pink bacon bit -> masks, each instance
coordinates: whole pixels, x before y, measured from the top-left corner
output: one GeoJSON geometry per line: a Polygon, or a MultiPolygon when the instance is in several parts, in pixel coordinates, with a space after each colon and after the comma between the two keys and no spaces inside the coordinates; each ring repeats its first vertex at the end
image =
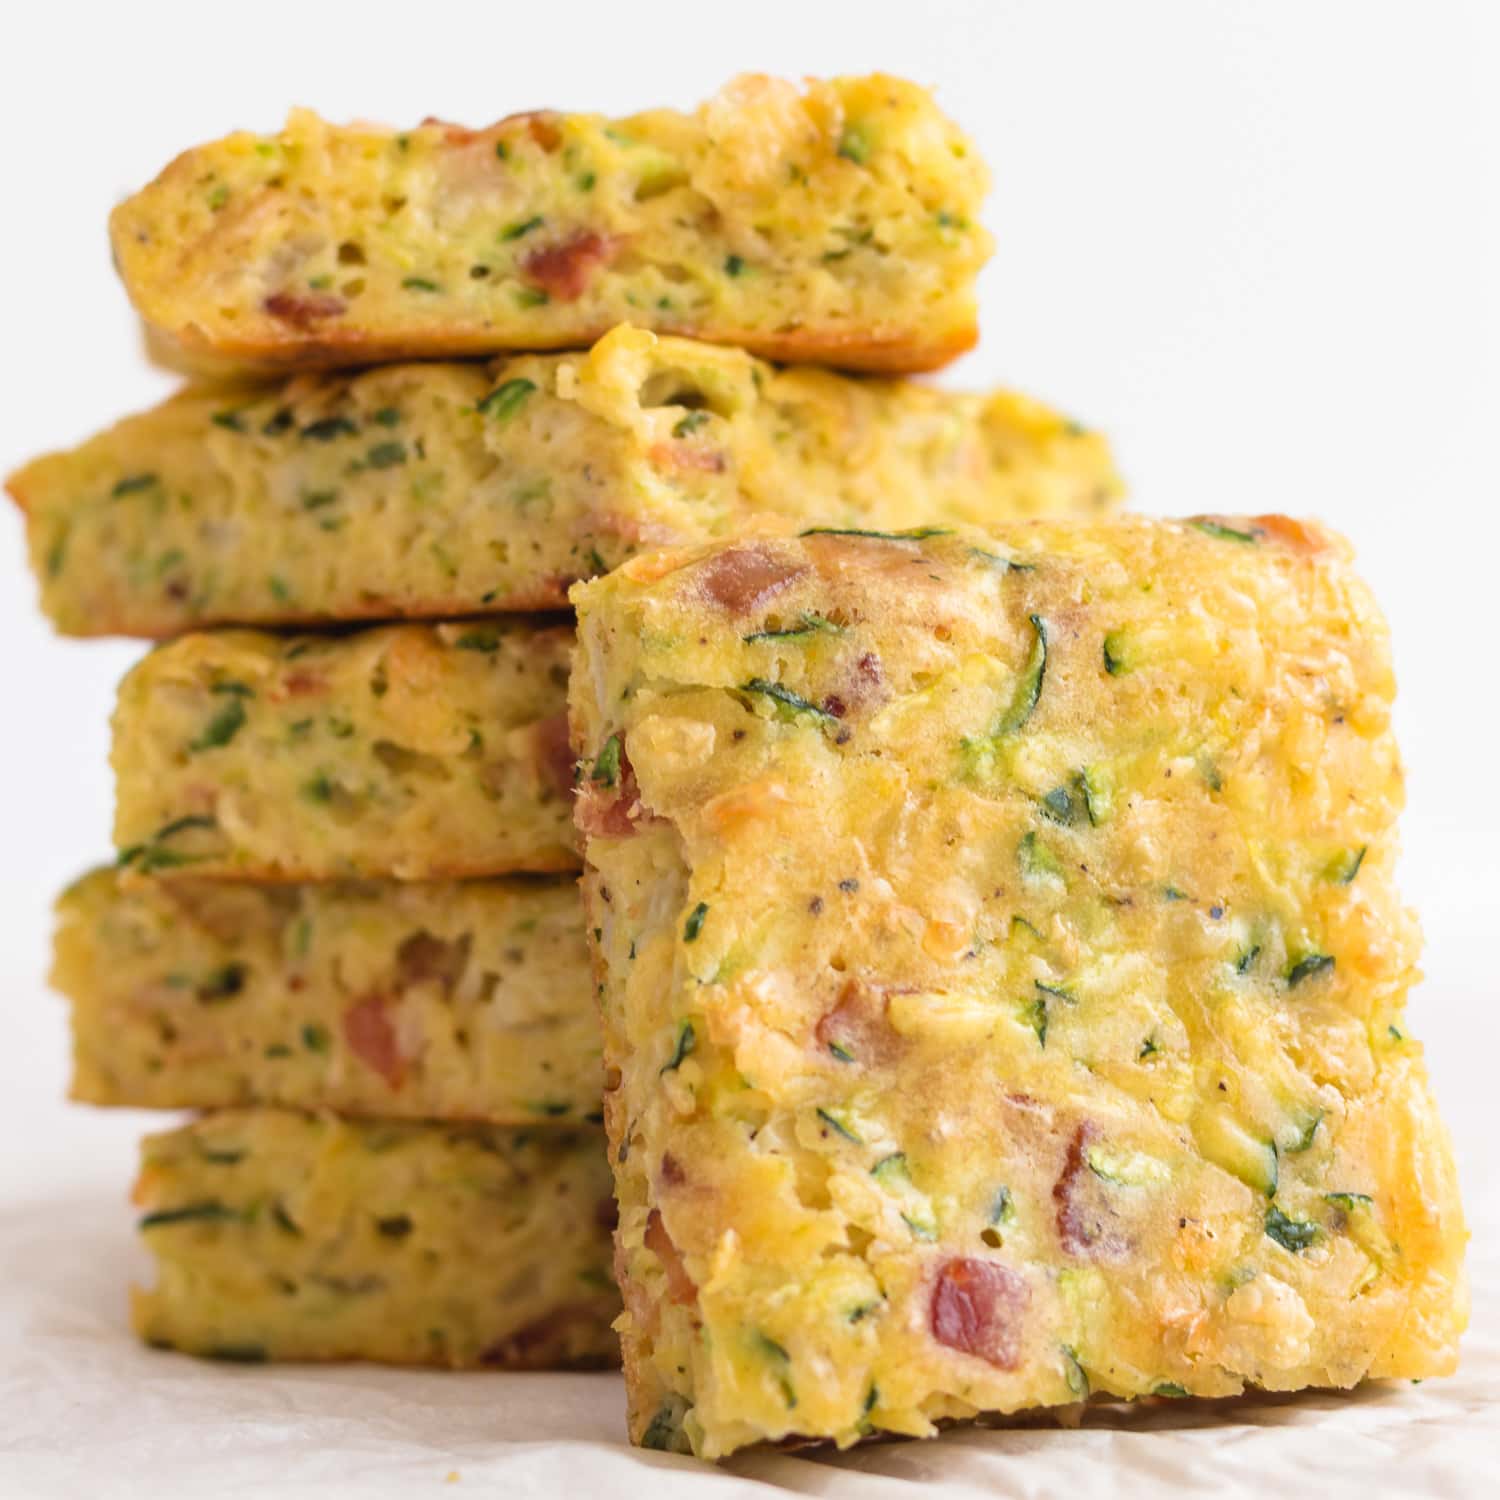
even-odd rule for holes
{"type": "Polygon", "coordinates": [[[654,816],[641,803],[639,787],[622,738],[619,755],[618,771],[612,785],[603,785],[593,781],[586,769],[580,784],[574,807],[576,825],[586,837],[624,837],[634,834],[639,827],[654,821],[654,816]]]}
{"type": "Polygon", "coordinates": [[[1129,1254],[1130,1244],[1118,1228],[1116,1214],[1106,1199],[1106,1192],[1088,1166],[1086,1149],[1099,1135],[1098,1126],[1086,1120],[1076,1128],[1067,1148],[1063,1170],[1053,1187],[1056,1226],[1063,1248],[1071,1255],[1094,1260],[1120,1260],[1129,1254]]]}
{"type": "Polygon", "coordinates": [[[1325,554],[1335,550],[1328,536],[1320,528],[1281,514],[1267,514],[1251,518],[1251,532],[1269,540],[1287,550],[1309,556],[1325,554]]]}
{"type": "Polygon", "coordinates": [[[723,452],[717,449],[677,442],[659,442],[652,445],[648,451],[648,456],[655,468],[716,474],[727,472],[727,460],[723,452]]]}
{"type": "Polygon", "coordinates": [[[697,1296],[697,1288],[688,1272],[676,1247],[665,1227],[659,1211],[652,1209],[648,1217],[644,1238],[645,1247],[655,1255],[661,1263],[666,1276],[669,1294],[674,1302],[684,1305],[694,1302],[697,1296]]]}
{"type": "Polygon", "coordinates": [[[842,1062],[877,1065],[888,1061],[901,1045],[901,1039],[889,1024],[887,1013],[890,994],[909,993],[909,989],[887,987],[856,979],[844,984],[836,1004],[819,1019],[814,1032],[822,1050],[842,1062]]]}
{"type": "Polygon", "coordinates": [[[419,984],[436,981],[448,995],[455,989],[468,965],[472,942],[469,933],[455,940],[444,940],[422,930],[405,939],[397,950],[397,969],[399,986],[403,989],[419,984]]]}
{"type": "Polygon", "coordinates": [[[943,1345],[980,1358],[1002,1370],[1015,1370],[1020,1360],[1024,1315],[1029,1302],[1029,1286],[1019,1274],[994,1261],[971,1258],[955,1258],[945,1263],[934,1282],[929,1307],[929,1320],[934,1339],[943,1345]]]}
{"type": "Polygon", "coordinates": [[[584,294],[596,270],[608,264],[619,248],[619,241],[614,237],[601,235],[593,231],[579,231],[565,240],[533,251],[521,261],[521,272],[527,281],[558,301],[573,302],[584,294]]]}
{"type": "Polygon", "coordinates": [[[299,330],[306,331],[322,321],[342,315],[348,308],[343,298],[326,293],[306,293],[277,292],[266,297],[261,304],[266,314],[299,330]]]}
{"type": "Polygon", "coordinates": [[[399,1089],[405,1077],[405,1061],[401,1055],[395,1030],[391,1023],[384,998],[378,995],[365,998],[347,1009],[341,1019],[345,1042],[357,1057],[381,1076],[392,1089],[399,1089]]]}
{"type": "Polygon", "coordinates": [[[549,153],[554,152],[562,143],[561,116],[554,110],[514,112],[500,120],[491,130],[497,133],[523,127],[538,147],[549,153]]]}
{"type": "Polygon", "coordinates": [[[319,673],[295,668],[286,674],[273,686],[268,695],[272,702],[280,702],[293,698],[319,695],[326,692],[328,685],[326,679],[319,673]]]}
{"type": "Polygon", "coordinates": [[[751,546],[735,548],[716,554],[696,570],[696,587],[712,602],[735,614],[746,615],[760,608],[807,571],[804,565],[783,560],[764,548],[751,546]]]}
{"type": "Polygon", "coordinates": [[[568,716],[565,710],[537,723],[534,729],[534,755],[542,780],[566,798],[571,796],[575,783],[575,758],[571,747],[568,716]]]}

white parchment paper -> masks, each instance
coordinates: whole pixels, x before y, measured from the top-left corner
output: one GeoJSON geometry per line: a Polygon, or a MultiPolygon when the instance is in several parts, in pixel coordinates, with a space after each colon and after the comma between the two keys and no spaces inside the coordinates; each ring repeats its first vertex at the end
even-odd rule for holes
{"type": "Polygon", "coordinates": [[[753,1454],[715,1469],[686,1458],[633,1451],[625,1443],[618,1376],[411,1373],[367,1367],[223,1367],[141,1348],[125,1326],[125,1285],[147,1273],[115,1180],[72,1182],[57,1200],[40,1192],[0,1208],[0,1500],[167,1500],[180,1496],[389,1500],[431,1496],[750,1497],[778,1490],[830,1497],[1005,1496],[1088,1500],[1115,1495],[1285,1496],[1289,1500],[1406,1495],[1470,1500],[1500,1492],[1500,1328],[1493,1212],[1481,1202],[1471,1254],[1476,1313],[1460,1375],[1452,1380],[1374,1387],[1350,1394],[1248,1400],[1223,1409],[1185,1401],[1145,1412],[1091,1410],[1080,1429],[955,1430],[930,1443],[889,1443],[840,1454],[753,1454]]]}

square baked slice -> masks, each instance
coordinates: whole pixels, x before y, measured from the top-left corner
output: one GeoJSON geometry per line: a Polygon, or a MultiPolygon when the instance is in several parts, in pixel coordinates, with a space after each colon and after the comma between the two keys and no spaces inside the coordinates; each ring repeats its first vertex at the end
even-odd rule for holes
{"type": "Polygon", "coordinates": [[[718,1457],[754,1442],[929,1433],[946,1420],[1108,1397],[1217,1396],[1448,1372],[1466,1315],[1462,1218],[1449,1147],[1403,1013],[1419,937],[1392,884],[1402,775],[1389,720],[1393,686],[1385,625],[1339,540],[1315,526],[1269,518],[1019,524],[986,534],[808,535],[643,556],[575,592],[580,633],[570,700],[583,769],[587,917],[603,982],[607,1122],[621,1210],[616,1259],[633,1440],[718,1457]]]}
{"type": "Polygon", "coordinates": [[[530,1369],[614,1365],[619,1347],[610,1325],[620,1306],[609,1272],[610,1181],[600,1131],[510,1130],[489,1126],[358,1121],[272,1109],[230,1110],[146,1139],[134,1195],[142,1238],[155,1263],[155,1285],[132,1292],[136,1333],[154,1346],[240,1362],[354,1360],[461,1368],[530,1369]]]}
{"type": "Polygon", "coordinates": [[[73,1098],[98,1105],[174,1109],[270,1104],[368,1117],[474,1120],[500,1124],[601,1124],[600,1040],[576,881],[572,878],[293,884],[198,880],[122,880],[119,871],[104,868],[76,881],[59,900],[52,981],[72,1005],[73,1098]]]}
{"type": "Polygon", "coordinates": [[[118,693],[111,758],[116,777],[115,839],[122,866],[133,874],[227,876],[266,880],[433,879],[572,869],[578,862],[570,813],[573,771],[565,714],[570,625],[483,620],[367,629],[339,635],[282,635],[238,629],[187,635],[153,650],[126,675],[118,693]]]}
{"type": "Polygon", "coordinates": [[[113,256],[131,299],[169,358],[196,368],[232,363],[302,368],[585,346],[623,321],[746,348],[768,357],[898,373],[934,368],[970,347],[976,338],[974,281],[992,246],[978,220],[988,175],[973,146],[918,85],[878,75],[794,84],[759,76],[742,77],[691,114],[661,109],[620,119],[543,111],[513,115],[482,131],[430,120],[406,132],[372,125],[335,126],[301,110],[274,136],[242,132],[186,152],[111,216],[113,256]]]}
{"type": "Polygon", "coordinates": [[[931,517],[982,524],[1030,515],[1098,513],[1118,500],[1121,489],[1104,439],[1038,402],[1006,391],[962,395],[901,381],[858,379],[806,367],[778,369],[741,351],[619,327],[584,354],[514,357],[490,364],[409,364],[253,387],[190,389],[71,450],[39,458],[8,480],[24,513],[44,610],[64,633],[166,636],[210,624],[284,625],[566,607],[570,583],[606,571],[645,547],[698,542],[760,526],[795,530],[815,523],[894,529],[931,517]]]}

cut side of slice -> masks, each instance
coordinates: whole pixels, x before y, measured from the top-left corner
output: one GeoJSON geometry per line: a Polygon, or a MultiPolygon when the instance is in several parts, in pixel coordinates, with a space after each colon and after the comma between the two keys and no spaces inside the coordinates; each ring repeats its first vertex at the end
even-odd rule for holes
{"type": "Polygon", "coordinates": [[[585,354],[516,357],[491,364],[402,365],[292,380],[272,387],[190,389],[70,451],[41,458],[10,477],[9,489],[23,509],[44,610],[64,633],[165,636],[210,624],[289,625],[566,607],[567,588],[647,548],[761,529],[799,530],[816,523],[895,530],[928,519],[979,524],[1034,515],[1096,513],[1116,503],[1121,489],[1105,441],[1054,410],[1017,393],[955,394],[901,381],[850,378],[807,367],[779,369],[734,350],[620,327],[585,354]]]}
{"type": "Polygon", "coordinates": [[[344,1120],[271,1109],[227,1111],[146,1139],[134,1195],[142,1238],[155,1263],[155,1286],[132,1293],[136,1333],[153,1346],[239,1362],[357,1360],[470,1369],[547,1369],[613,1366],[619,1349],[610,1325],[619,1307],[609,1270],[610,1183],[600,1133],[344,1120]]]}
{"type": "Polygon", "coordinates": [[[112,763],[118,780],[115,834],[121,868],[132,876],[203,876],[296,881],[366,878],[425,879],[568,870],[578,863],[570,821],[573,769],[566,724],[566,674],[572,632],[567,625],[481,620],[369,629],[337,636],[284,636],[242,630],[190,634],[152,652],[123,680],[113,724],[112,763]]]}
{"type": "Polygon", "coordinates": [[[97,870],[74,884],[59,900],[53,983],[72,1002],[73,1098],[98,1105],[174,1109],[272,1104],[358,1116],[480,1121],[501,1124],[602,1122],[598,1026],[576,885],[572,878],[280,885],[202,880],[122,880],[116,870],[97,870]]]}
{"type": "Polygon", "coordinates": [[[482,131],[431,121],[408,130],[332,125],[298,110],[278,135],[239,134],[187,151],[111,216],[115,263],[162,356],[194,370],[242,366],[307,368],[584,346],[627,321],[785,360],[900,373],[935,368],[973,345],[976,335],[974,281],[992,246],[979,218],[988,175],[972,145],[920,87],[886,75],[795,84],[759,76],[742,77],[690,115],[661,109],[621,119],[544,111],[513,115],[482,131]]]}
{"type": "Polygon", "coordinates": [[[1403,1013],[1420,941],[1392,882],[1402,775],[1389,721],[1393,687],[1385,625],[1336,536],[1278,516],[1196,523],[1139,520],[755,540],[646,556],[574,592],[580,628],[570,700],[579,762],[616,768],[579,791],[588,926],[604,982],[606,1116],[621,1212],[616,1251],[633,1440],[718,1457],[759,1441],[931,1434],[945,1421],[1108,1396],[1218,1396],[1449,1372],[1466,1318],[1462,1216],[1449,1146],[1403,1013]],[[1330,851],[1362,849],[1358,870],[1330,879],[1330,851]],[[776,581],[725,597],[724,576],[776,581]]]}

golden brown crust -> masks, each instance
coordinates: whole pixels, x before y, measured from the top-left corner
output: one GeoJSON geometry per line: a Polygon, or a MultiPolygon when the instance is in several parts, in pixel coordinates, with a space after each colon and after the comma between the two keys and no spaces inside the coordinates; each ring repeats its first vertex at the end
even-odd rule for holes
{"type": "MultiPolygon", "coordinates": [[[[575,873],[580,869],[581,859],[575,852],[560,850],[528,856],[519,862],[507,861],[505,869],[497,871],[484,861],[470,862],[453,861],[424,867],[421,880],[430,882],[490,879],[500,875],[554,875],[575,873]]],[[[286,886],[319,882],[329,879],[328,870],[279,864],[275,866],[249,864],[236,866],[232,874],[213,877],[266,886],[286,886]]],[[[156,880],[191,877],[192,869],[179,872],[168,870],[144,875],[127,868],[121,871],[121,884],[127,888],[156,880]]],[[[392,878],[389,870],[376,864],[349,871],[337,878],[357,880],[383,880],[392,878]]]]}
{"type": "MultiPolygon", "coordinates": [[[[273,624],[277,630],[326,630],[341,625],[373,627],[404,622],[443,621],[474,614],[473,600],[451,597],[419,601],[400,610],[378,604],[340,607],[336,615],[316,611],[278,615],[273,624]]],[[[75,639],[107,639],[121,636],[155,642],[167,642],[183,633],[181,618],[164,612],[157,614],[148,607],[121,611],[89,621],[87,628],[70,627],[66,633],[75,639]]],[[[559,580],[555,585],[496,598],[492,603],[495,614],[559,615],[568,609],[567,593],[571,583],[559,580]]],[[[233,614],[209,615],[193,621],[193,631],[240,627],[243,622],[233,614]]]]}
{"type": "Polygon", "coordinates": [[[573,594],[580,616],[570,701],[588,792],[575,803],[594,900],[586,930],[604,958],[605,1075],[616,1075],[617,1266],[636,1436],[650,1447],[683,1441],[708,1459],[790,1436],[858,1442],[873,1428],[923,1436],[951,1418],[1113,1396],[1215,1395],[1447,1373],[1466,1317],[1463,1220],[1448,1149],[1401,1013],[1420,938],[1392,883],[1402,777],[1388,721],[1393,685],[1383,623],[1334,535],[1284,516],[1023,523],[983,533],[816,530],[640,556],[573,594]]]}
{"type": "MultiPolygon", "coordinates": [[[[358,327],[330,328],[315,339],[284,331],[268,318],[260,335],[211,339],[192,323],[170,333],[153,330],[147,346],[152,358],[166,368],[192,376],[229,378],[246,373],[287,373],[412,360],[475,358],[495,355],[494,337],[480,329],[468,330],[437,324],[426,334],[379,340],[358,327]]],[[[743,328],[707,328],[663,321],[652,324],[656,332],[744,349],[759,357],[787,364],[820,364],[852,372],[893,375],[929,373],[940,369],[976,346],[978,323],[936,339],[916,329],[890,333],[813,331],[764,332],[743,328]]],[[[534,352],[552,352],[589,347],[609,332],[613,324],[604,323],[584,329],[531,339],[534,352]]]]}
{"type": "Polygon", "coordinates": [[[571,766],[559,765],[558,740],[572,630],[558,623],[539,628],[508,619],[395,625],[330,634],[286,635],[255,630],[187,633],[145,657],[122,682],[111,757],[117,776],[116,837],[125,863],[135,875],[247,878],[269,884],[355,878],[453,880],[510,873],[559,873],[577,868],[571,826],[571,766]]]}
{"type": "Polygon", "coordinates": [[[288,369],[584,346],[626,319],[779,358],[899,374],[933,369],[974,341],[973,285],[992,243],[979,218],[988,175],[976,151],[922,88],[895,77],[874,75],[795,84],[758,76],[740,78],[690,116],[661,110],[622,119],[536,111],[475,131],[433,120],[408,131],[331,124],[299,110],[275,136],[240,133],[186,152],[110,217],[116,264],[137,310],[164,338],[173,365],[288,369]]]}

